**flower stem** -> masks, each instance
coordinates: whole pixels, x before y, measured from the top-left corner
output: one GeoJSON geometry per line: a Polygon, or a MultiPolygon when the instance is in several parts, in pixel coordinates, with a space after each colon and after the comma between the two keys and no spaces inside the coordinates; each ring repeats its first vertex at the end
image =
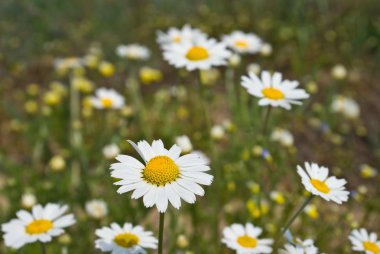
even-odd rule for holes
{"type": "Polygon", "coordinates": [[[262,129],[264,137],[268,136],[267,135],[268,129],[269,120],[272,109],[272,106],[269,105],[265,114],[264,120],[263,129],[262,129]]]}
{"type": "Polygon", "coordinates": [[[296,212],[288,221],[285,226],[281,229],[282,234],[286,234],[285,233],[294,221],[304,209],[311,201],[312,200],[314,196],[312,195],[310,195],[304,202],[302,205],[296,212]]]}
{"type": "Polygon", "coordinates": [[[159,224],[159,237],[158,250],[158,254],[162,254],[163,252],[163,241],[164,225],[164,219],[165,213],[160,213],[159,224]]]}
{"type": "Polygon", "coordinates": [[[46,254],[47,253],[46,248],[46,244],[42,242],[41,241],[41,246],[42,254],[46,254]]]}

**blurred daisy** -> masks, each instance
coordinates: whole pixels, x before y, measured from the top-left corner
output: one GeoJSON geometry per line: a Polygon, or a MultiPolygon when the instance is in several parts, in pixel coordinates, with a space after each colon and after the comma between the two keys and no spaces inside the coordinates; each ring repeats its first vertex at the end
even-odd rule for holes
{"type": "Polygon", "coordinates": [[[119,154],[120,150],[117,144],[110,144],[105,146],[104,146],[102,151],[105,158],[108,159],[113,159],[119,154]]]}
{"type": "Polygon", "coordinates": [[[299,82],[297,81],[282,80],[282,74],[277,72],[272,75],[267,71],[262,71],[261,75],[261,79],[255,74],[251,72],[248,76],[243,76],[242,79],[241,85],[246,88],[248,93],[252,95],[260,98],[259,103],[260,106],[265,106],[270,105],[276,107],[280,106],[286,109],[291,109],[291,104],[301,105],[302,103],[300,100],[308,98],[309,94],[305,90],[298,88],[299,82]]]}
{"type": "Polygon", "coordinates": [[[22,210],[16,213],[18,218],[13,219],[9,222],[2,225],[2,231],[5,233],[4,236],[5,245],[17,249],[27,244],[39,241],[42,242],[50,242],[53,237],[61,235],[64,233],[64,228],[73,225],[75,221],[73,214],[63,215],[69,207],[50,203],[44,207],[38,204],[32,208],[32,213],[22,210]]]}
{"type": "Polygon", "coordinates": [[[192,42],[201,39],[206,39],[207,35],[198,29],[191,28],[191,26],[186,24],[180,29],[172,27],[165,33],[166,32],[158,31],[157,34],[157,42],[162,46],[166,46],[172,44],[177,44],[185,42],[192,42]]]}
{"type": "Polygon", "coordinates": [[[193,149],[192,143],[187,135],[184,135],[176,137],[176,145],[177,145],[181,148],[182,152],[187,153],[191,152],[193,149]]]}
{"type": "Polygon", "coordinates": [[[92,104],[95,108],[102,109],[111,109],[109,108],[116,109],[120,109],[124,104],[124,97],[114,90],[113,89],[101,88],[100,88],[95,91],[96,96],[92,98],[92,104]]]}
{"type": "Polygon", "coordinates": [[[108,215],[108,210],[107,205],[103,200],[97,199],[96,199],[86,202],[85,207],[86,212],[91,218],[96,219],[101,219],[108,215]]]}
{"type": "Polygon", "coordinates": [[[372,232],[373,233],[369,233],[366,229],[362,228],[358,230],[353,230],[350,235],[349,238],[353,246],[352,249],[355,251],[362,251],[366,253],[367,254],[376,254],[380,253],[380,241],[377,240],[377,234],[372,232]]]}
{"type": "Polygon", "coordinates": [[[172,44],[167,46],[164,50],[164,59],[177,68],[185,68],[189,71],[196,70],[196,69],[207,70],[214,66],[226,65],[227,61],[231,54],[231,52],[227,50],[225,44],[219,43],[214,39],[202,39],[195,42],[186,41],[179,44],[172,44]]]}
{"type": "Polygon", "coordinates": [[[37,203],[37,199],[35,195],[31,193],[26,193],[22,195],[21,202],[21,206],[26,209],[29,209],[33,207],[37,203]]]}
{"type": "Polygon", "coordinates": [[[239,53],[249,53],[251,54],[259,52],[262,46],[262,41],[259,37],[252,33],[245,33],[241,31],[235,31],[228,35],[223,36],[222,41],[224,43],[230,48],[239,53]]]}
{"type": "Polygon", "coordinates": [[[289,147],[293,145],[294,141],[293,135],[287,130],[285,129],[279,128],[275,128],[271,135],[271,140],[275,141],[286,147],[289,147]]]}
{"type": "Polygon", "coordinates": [[[279,254],[318,254],[318,250],[316,247],[312,246],[306,246],[306,247],[296,244],[298,245],[285,244],[284,247],[284,249],[280,249],[279,252],[279,254]]]}
{"type": "Polygon", "coordinates": [[[331,201],[330,200],[339,204],[348,200],[349,193],[344,186],[347,182],[345,179],[338,179],[334,176],[328,177],[329,169],[325,167],[321,166],[321,167],[315,163],[311,163],[305,162],[305,166],[306,172],[301,166],[297,166],[297,171],[301,178],[303,184],[307,190],[313,194],[321,197],[327,201],[331,201]]]}
{"type": "Polygon", "coordinates": [[[84,62],[82,58],[74,57],[68,57],[66,58],[58,58],[54,60],[53,64],[55,69],[60,70],[74,69],[75,68],[82,67],[84,64],[84,62]]]}
{"type": "Polygon", "coordinates": [[[333,112],[342,114],[345,117],[349,119],[355,119],[359,117],[360,113],[360,108],[357,102],[351,98],[339,95],[334,98],[332,103],[331,108],[333,112]]]}
{"type": "Polygon", "coordinates": [[[133,60],[145,60],[149,58],[150,56],[150,51],[147,47],[137,44],[131,44],[129,45],[119,45],[116,50],[117,55],[122,58],[125,58],[133,60]]]}
{"type": "Polygon", "coordinates": [[[188,203],[194,203],[196,199],[196,195],[204,196],[204,189],[199,185],[210,185],[214,177],[204,172],[211,170],[206,163],[200,156],[192,153],[180,157],[181,149],[178,145],[173,145],[169,150],[165,149],[162,140],[154,140],[151,146],[145,141],[141,141],[136,144],[129,140],[129,142],[144,160],[144,164],[132,157],[127,155],[120,155],[115,158],[120,162],[111,165],[111,176],[122,180],[115,183],[115,185],[121,185],[117,192],[122,194],[133,190],[132,198],[137,199],[143,196],[143,202],[146,207],[151,207],[155,205],[161,214],[166,211],[168,206],[169,201],[177,210],[181,205],[181,198],[188,203]]]}
{"type": "Polygon", "coordinates": [[[245,226],[240,224],[232,224],[231,226],[227,227],[223,230],[223,237],[222,242],[227,245],[227,247],[231,249],[236,251],[236,253],[241,254],[249,254],[268,253],[272,253],[272,249],[270,245],[273,243],[273,239],[258,239],[258,236],[262,233],[262,229],[258,227],[254,227],[254,225],[248,222],[245,226]]]}
{"type": "Polygon", "coordinates": [[[129,223],[125,223],[122,227],[116,223],[112,223],[110,227],[105,227],[96,230],[96,235],[100,238],[95,241],[95,246],[99,249],[104,252],[112,252],[112,254],[143,254],[148,253],[143,249],[147,248],[152,249],[157,249],[157,239],[153,237],[153,233],[149,231],[144,231],[143,227],[139,226],[134,226],[129,223]]]}

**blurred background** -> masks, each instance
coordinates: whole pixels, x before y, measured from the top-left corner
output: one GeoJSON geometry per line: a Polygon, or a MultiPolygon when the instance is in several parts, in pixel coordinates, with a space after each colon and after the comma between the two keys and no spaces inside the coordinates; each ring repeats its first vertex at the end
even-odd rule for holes
{"type": "MultiPolygon", "coordinates": [[[[122,153],[134,154],[125,140],[162,138],[167,146],[175,143],[178,136],[188,135],[195,150],[201,150],[210,158],[213,170],[222,172],[221,181],[206,189],[206,195],[193,206],[187,205],[179,211],[171,210],[167,223],[168,235],[165,247],[168,253],[230,253],[220,245],[220,231],[227,224],[250,221],[264,228],[266,237],[274,237],[288,215],[303,199],[304,190],[295,171],[296,165],[310,160],[329,167],[334,174],[347,179],[353,197],[347,205],[339,206],[316,200],[309,213],[305,213],[294,229],[296,235],[313,238],[322,251],[328,253],[352,253],[347,237],[350,230],[359,226],[379,232],[379,177],[377,173],[380,166],[380,90],[379,77],[380,5],[377,0],[347,1],[226,0],[190,1],[160,0],[83,0],[79,1],[37,0],[22,1],[0,0],[0,223],[9,221],[20,208],[28,209],[34,198],[40,203],[55,202],[68,203],[79,223],[47,248],[53,253],[100,253],[94,249],[95,229],[114,221],[120,222],[129,221],[157,232],[157,215],[154,209],[144,209],[141,200],[131,202],[129,194],[119,196],[107,169],[114,160],[103,151],[107,145],[116,144],[122,153]],[[267,43],[268,48],[259,54],[243,56],[237,66],[220,68],[203,76],[202,83],[206,88],[212,126],[220,129],[206,128],[193,73],[176,70],[165,62],[156,40],[156,31],[190,24],[217,39],[236,30],[255,33],[267,43]],[[263,111],[241,90],[238,97],[242,109],[236,115],[226,102],[226,82],[231,82],[240,90],[240,77],[250,69],[281,71],[286,78],[297,80],[313,96],[301,106],[290,111],[276,110],[270,120],[271,132],[280,127],[291,131],[292,142],[281,144],[254,136],[255,142],[251,142],[251,132],[260,128],[263,111]],[[88,107],[87,98],[99,87],[111,87],[126,95],[127,106],[118,112],[104,112],[88,107]],[[139,43],[151,49],[151,59],[133,64],[118,57],[114,51],[119,44],[139,43]],[[57,59],[90,57],[95,55],[97,63],[72,71],[82,79],[74,86],[72,75],[56,66],[57,59]],[[108,214],[100,219],[91,218],[85,208],[85,203],[95,198],[104,200],[108,205],[108,214]],[[145,113],[139,117],[133,94],[125,87],[134,82],[140,83],[145,113]],[[142,73],[143,66],[159,70],[160,76],[151,82],[142,73]],[[207,225],[216,210],[219,231],[207,225]],[[78,104],[73,103],[70,86],[78,87],[78,104]],[[264,175],[255,173],[258,168],[265,169],[264,175]]],[[[27,246],[20,252],[11,251],[0,242],[0,253],[37,253],[39,246],[27,246]]]]}

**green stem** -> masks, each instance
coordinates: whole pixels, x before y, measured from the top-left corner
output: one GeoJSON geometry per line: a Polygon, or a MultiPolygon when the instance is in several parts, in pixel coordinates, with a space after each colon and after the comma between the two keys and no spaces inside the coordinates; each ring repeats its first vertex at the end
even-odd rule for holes
{"type": "Polygon", "coordinates": [[[314,195],[310,195],[305,201],[302,205],[296,212],[288,221],[284,227],[283,227],[281,231],[283,235],[285,233],[294,221],[304,209],[311,201],[313,199],[314,195]]]}
{"type": "Polygon", "coordinates": [[[266,138],[268,130],[268,127],[270,115],[272,110],[272,106],[269,105],[266,112],[264,119],[263,130],[263,136],[266,138]]]}
{"type": "Polygon", "coordinates": [[[41,241],[41,246],[42,254],[46,254],[47,253],[46,248],[46,244],[42,242],[41,241]]]}
{"type": "Polygon", "coordinates": [[[165,213],[160,213],[159,224],[159,237],[158,250],[158,254],[162,254],[163,252],[163,242],[164,226],[164,219],[165,213]]]}

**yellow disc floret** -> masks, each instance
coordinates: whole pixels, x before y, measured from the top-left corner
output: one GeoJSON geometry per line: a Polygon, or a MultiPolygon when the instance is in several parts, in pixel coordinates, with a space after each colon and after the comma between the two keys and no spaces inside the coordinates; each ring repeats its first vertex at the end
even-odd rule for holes
{"type": "Polygon", "coordinates": [[[41,234],[45,233],[50,230],[53,226],[53,225],[52,221],[48,220],[40,219],[39,220],[35,220],[26,226],[25,231],[29,234],[33,235],[34,234],[41,234]]]}
{"type": "Polygon", "coordinates": [[[266,98],[274,100],[280,100],[285,98],[284,93],[278,89],[270,87],[268,88],[264,88],[262,91],[262,93],[266,98]]]}
{"type": "Polygon", "coordinates": [[[114,241],[116,244],[122,247],[126,248],[130,248],[138,244],[139,242],[139,238],[135,234],[127,233],[123,233],[115,236],[114,241]]]}
{"type": "Polygon", "coordinates": [[[376,243],[368,241],[364,241],[363,244],[363,246],[365,250],[373,253],[376,254],[380,253],[380,248],[376,243]]]}
{"type": "Polygon", "coordinates": [[[186,58],[192,61],[199,61],[207,59],[209,56],[208,50],[203,47],[197,46],[192,46],[194,47],[190,48],[186,55],[186,58]]]}
{"type": "Polygon", "coordinates": [[[102,98],[101,101],[101,103],[104,108],[108,108],[112,107],[113,103],[113,100],[109,98],[102,98]]]}
{"type": "Polygon", "coordinates": [[[179,175],[179,168],[171,158],[167,156],[157,156],[149,160],[143,172],[143,176],[146,181],[152,184],[159,186],[163,186],[168,183],[175,181],[179,175]]]}
{"type": "Polygon", "coordinates": [[[253,248],[257,246],[257,239],[254,238],[247,235],[244,235],[237,238],[238,245],[239,244],[244,247],[247,248],[253,248]]]}
{"type": "Polygon", "coordinates": [[[325,194],[329,193],[330,192],[330,188],[326,185],[326,183],[317,179],[311,179],[310,182],[317,190],[325,194]]]}
{"type": "Polygon", "coordinates": [[[236,42],[234,43],[236,47],[241,48],[248,48],[248,43],[246,41],[242,40],[236,40],[238,41],[234,41],[236,42]]]}

